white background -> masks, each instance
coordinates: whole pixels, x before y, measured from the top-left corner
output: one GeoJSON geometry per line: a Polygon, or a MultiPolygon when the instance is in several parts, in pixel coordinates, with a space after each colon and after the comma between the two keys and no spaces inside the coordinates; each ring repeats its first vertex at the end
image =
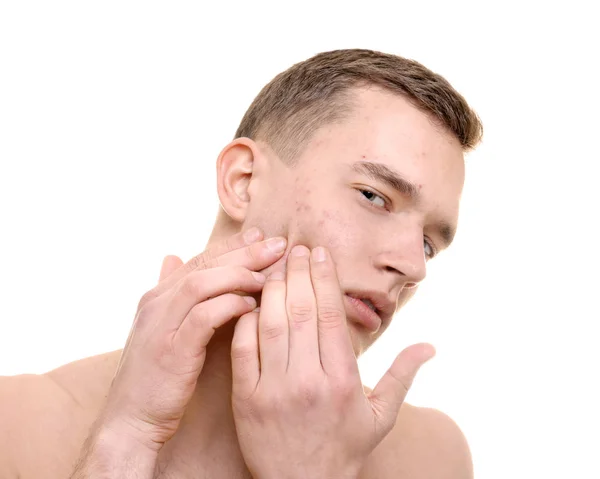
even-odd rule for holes
{"type": "Polygon", "coordinates": [[[122,347],[140,296],[155,284],[163,255],[178,254],[185,260],[203,250],[217,212],[214,166],[219,150],[231,139],[244,112],[261,87],[278,72],[322,50],[352,47],[372,48],[414,58],[446,76],[478,111],[485,125],[485,142],[469,159],[459,232],[453,248],[431,264],[429,278],[411,305],[396,316],[394,325],[360,362],[365,383],[373,386],[403,346],[422,340],[435,344],[439,355],[423,369],[410,394],[410,403],[439,408],[455,419],[470,440],[477,478],[600,477],[599,401],[598,304],[598,161],[599,98],[597,25],[590,5],[576,2],[369,2],[352,5],[345,2],[219,2],[207,7],[198,2],[52,2],[4,1],[0,7],[0,374],[44,372],[68,361],[122,347]]]}

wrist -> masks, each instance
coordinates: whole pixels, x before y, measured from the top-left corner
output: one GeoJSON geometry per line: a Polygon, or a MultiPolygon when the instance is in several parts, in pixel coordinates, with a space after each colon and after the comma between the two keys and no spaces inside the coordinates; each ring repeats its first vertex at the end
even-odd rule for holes
{"type": "Polygon", "coordinates": [[[92,431],[83,448],[78,465],[71,479],[105,479],[118,477],[125,479],[153,479],[159,452],[150,448],[126,432],[115,428],[101,426],[92,431]]]}

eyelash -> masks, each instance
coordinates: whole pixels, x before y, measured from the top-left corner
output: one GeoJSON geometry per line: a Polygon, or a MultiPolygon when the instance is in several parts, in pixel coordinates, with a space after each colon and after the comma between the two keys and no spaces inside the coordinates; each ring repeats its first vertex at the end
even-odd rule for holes
{"type": "Polygon", "coordinates": [[[369,189],[363,188],[359,188],[358,190],[361,194],[361,195],[367,202],[370,206],[376,208],[380,211],[383,207],[386,211],[389,211],[390,201],[385,197],[369,189]],[[367,198],[366,197],[364,193],[368,193],[377,197],[381,198],[384,202],[385,206],[381,206],[375,205],[372,201],[367,198]]]}
{"type": "MultiPolygon", "coordinates": [[[[359,188],[358,190],[361,194],[365,201],[373,208],[380,210],[383,208],[387,211],[389,211],[390,202],[383,196],[374,192],[369,189],[359,188]],[[385,207],[380,206],[376,205],[365,196],[364,193],[368,193],[380,198],[384,201],[385,207]]],[[[434,244],[428,237],[424,236],[424,240],[430,248],[432,252],[428,259],[434,258],[437,254],[437,250],[434,244]]]]}

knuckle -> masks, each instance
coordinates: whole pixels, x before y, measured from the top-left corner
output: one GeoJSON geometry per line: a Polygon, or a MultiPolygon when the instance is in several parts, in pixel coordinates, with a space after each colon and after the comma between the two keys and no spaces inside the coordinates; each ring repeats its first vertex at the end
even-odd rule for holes
{"type": "Polygon", "coordinates": [[[316,382],[316,381],[315,381],[308,378],[297,381],[293,390],[293,398],[303,406],[312,406],[319,402],[323,395],[323,392],[316,382]]]}
{"type": "Polygon", "coordinates": [[[216,255],[213,251],[209,250],[191,259],[188,264],[188,270],[191,272],[198,270],[204,270],[212,268],[221,266],[221,260],[219,255],[216,255]]]}
{"type": "Polygon", "coordinates": [[[197,269],[205,269],[207,265],[207,262],[209,258],[209,256],[208,252],[204,252],[204,253],[194,257],[189,261],[188,265],[188,269],[189,271],[193,271],[197,269]]]}
{"type": "Polygon", "coordinates": [[[232,359],[237,360],[243,360],[250,359],[256,355],[255,347],[251,343],[246,341],[234,340],[231,346],[231,353],[232,359]]]}
{"type": "Polygon", "coordinates": [[[334,391],[335,389],[335,395],[340,401],[344,402],[350,399],[354,395],[356,388],[356,384],[347,377],[342,377],[335,381],[334,391]]]}
{"type": "Polygon", "coordinates": [[[189,321],[195,328],[208,329],[211,327],[212,322],[212,313],[209,308],[204,305],[205,304],[200,303],[192,308],[188,314],[189,321]]]}
{"type": "Polygon", "coordinates": [[[187,296],[194,298],[198,297],[203,290],[205,289],[206,275],[203,271],[193,273],[189,274],[183,279],[180,288],[181,293],[187,296]]]}
{"type": "Polygon", "coordinates": [[[388,371],[388,374],[401,389],[404,394],[408,393],[409,390],[412,384],[412,382],[410,378],[402,375],[395,374],[391,371],[388,371]]]}
{"type": "Polygon", "coordinates": [[[286,326],[282,323],[268,323],[263,325],[262,331],[263,337],[267,340],[273,340],[278,338],[282,336],[286,333],[286,326]]]}
{"type": "Polygon", "coordinates": [[[253,396],[252,405],[255,412],[259,417],[263,417],[275,414],[276,415],[283,410],[283,406],[286,402],[280,396],[280,395],[276,393],[274,394],[258,394],[253,396]]]}
{"type": "Polygon", "coordinates": [[[294,302],[289,305],[289,313],[292,320],[296,323],[302,323],[308,321],[312,318],[314,313],[314,309],[312,305],[307,302],[294,302]]]}
{"type": "Polygon", "coordinates": [[[151,322],[155,317],[157,312],[158,306],[155,301],[148,301],[139,308],[134,324],[138,328],[143,327],[147,324],[151,322]]]}
{"type": "Polygon", "coordinates": [[[158,297],[158,293],[154,290],[156,289],[152,289],[143,294],[138,304],[137,310],[139,311],[145,307],[153,300],[158,297]]]}
{"type": "Polygon", "coordinates": [[[332,303],[334,302],[327,302],[321,305],[319,309],[319,318],[323,323],[337,324],[345,319],[345,313],[341,307],[332,303]]]}

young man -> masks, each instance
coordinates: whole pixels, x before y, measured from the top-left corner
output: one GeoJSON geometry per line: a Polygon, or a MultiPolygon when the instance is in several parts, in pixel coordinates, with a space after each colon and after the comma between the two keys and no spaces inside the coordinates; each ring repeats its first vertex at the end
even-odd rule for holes
{"type": "Polygon", "coordinates": [[[397,310],[410,299],[425,276],[426,263],[449,245],[454,235],[464,177],[464,152],[476,146],[481,136],[481,123],[462,97],[442,78],[414,61],[366,50],[324,52],[283,72],[264,88],[245,114],[234,140],[223,149],[217,161],[217,182],[221,207],[206,251],[185,265],[177,257],[165,257],[158,285],[142,297],[125,349],[75,362],[43,375],[5,378],[0,382],[2,423],[0,477],[31,478],[193,478],[472,478],[471,459],[466,441],[457,426],[444,414],[402,402],[419,367],[435,353],[430,345],[418,344],[404,350],[372,392],[361,386],[355,359],[381,336],[397,310]]]}

